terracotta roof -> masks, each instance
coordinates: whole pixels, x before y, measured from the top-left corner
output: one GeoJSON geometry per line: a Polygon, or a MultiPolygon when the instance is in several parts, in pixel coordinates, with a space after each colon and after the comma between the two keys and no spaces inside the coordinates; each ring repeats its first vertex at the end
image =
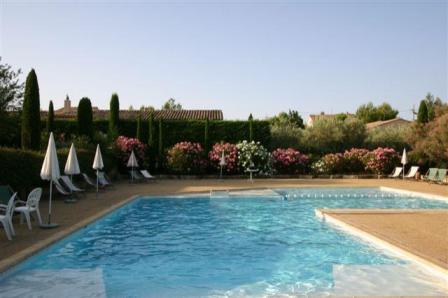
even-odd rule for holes
{"type": "MultiPolygon", "coordinates": [[[[138,115],[141,114],[143,119],[148,119],[151,113],[154,113],[154,119],[157,120],[161,118],[164,120],[206,120],[207,118],[210,120],[223,120],[223,115],[222,110],[154,110],[156,111],[146,110],[141,111],[139,110],[120,110],[120,119],[137,119],[138,115]]],[[[77,109],[72,107],[69,112],[65,112],[61,109],[55,111],[55,118],[62,119],[71,119],[76,118],[77,109]]],[[[98,119],[107,120],[109,117],[109,110],[103,110],[93,109],[93,118],[98,119]]],[[[44,110],[41,114],[42,118],[46,116],[48,112],[44,110]]]]}
{"type": "Polygon", "coordinates": [[[397,125],[406,125],[412,123],[409,121],[398,117],[393,119],[388,120],[371,122],[366,124],[366,128],[368,129],[372,129],[384,126],[397,125]]]}

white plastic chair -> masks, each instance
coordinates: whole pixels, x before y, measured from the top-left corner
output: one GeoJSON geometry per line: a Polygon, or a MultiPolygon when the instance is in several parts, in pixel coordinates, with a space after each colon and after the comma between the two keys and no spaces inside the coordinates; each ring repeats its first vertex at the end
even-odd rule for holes
{"type": "Polygon", "coordinates": [[[23,223],[23,217],[27,218],[26,219],[29,230],[32,230],[31,223],[30,213],[34,212],[36,213],[39,224],[42,224],[41,216],[40,214],[39,207],[39,203],[42,193],[42,188],[36,188],[29,193],[29,194],[26,202],[22,201],[18,201],[17,203],[25,204],[25,206],[23,206],[15,207],[14,211],[22,213],[21,214],[21,223],[23,223]]]}
{"type": "Polygon", "coordinates": [[[9,200],[7,205],[1,204],[0,203],[0,208],[4,209],[6,214],[0,215],[0,221],[2,224],[4,228],[8,240],[12,240],[12,236],[16,235],[15,234],[15,233],[12,222],[12,218],[14,211],[15,201],[17,194],[17,192],[13,194],[9,200]]]}

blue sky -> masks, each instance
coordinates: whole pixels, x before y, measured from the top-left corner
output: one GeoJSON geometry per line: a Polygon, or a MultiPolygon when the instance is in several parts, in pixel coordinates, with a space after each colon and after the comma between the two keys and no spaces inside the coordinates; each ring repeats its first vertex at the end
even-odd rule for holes
{"type": "Polygon", "coordinates": [[[448,8],[447,1],[427,1],[227,1],[171,1],[165,2],[143,1],[124,2],[50,1],[10,1],[1,3],[1,60],[27,72],[34,66],[39,79],[42,109],[47,109],[49,99],[53,100],[56,108],[61,107],[67,93],[76,104],[82,96],[88,96],[96,107],[107,108],[112,91],[119,94],[122,108],[153,105],[158,109],[170,96],[182,103],[185,108],[222,109],[226,119],[244,119],[252,112],[259,119],[290,109],[296,109],[305,117],[310,113],[328,112],[354,112],[359,105],[371,101],[377,104],[387,100],[406,118],[411,118],[410,110],[429,91],[446,101],[448,80],[447,28],[448,8]]]}

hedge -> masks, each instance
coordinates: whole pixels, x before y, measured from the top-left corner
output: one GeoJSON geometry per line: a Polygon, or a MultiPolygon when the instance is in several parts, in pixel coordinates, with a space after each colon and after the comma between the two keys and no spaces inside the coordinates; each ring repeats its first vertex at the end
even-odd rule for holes
{"type": "MultiPolygon", "coordinates": [[[[182,141],[198,142],[203,144],[204,140],[205,120],[170,120],[172,121],[165,120],[163,123],[163,141],[164,149],[170,148],[175,144],[182,141]]],[[[249,139],[249,121],[243,121],[215,120],[209,122],[208,137],[209,144],[212,144],[223,141],[233,143],[249,139]]],[[[265,147],[270,148],[271,139],[270,126],[268,121],[253,120],[253,133],[255,141],[260,141],[265,147]]],[[[64,133],[68,135],[77,134],[77,125],[76,121],[55,119],[54,123],[55,133],[64,133]]],[[[119,129],[119,134],[129,137],[136,137],[137,125],[137,120],[120,120],[119,129]]],[[[108,133],[109,120],[97,120],[93,122],[93,130],[108,133]]],[[[148,140],[148,125],[141,125],[142,135],[142,140],[148,140]]],[[[158,140],[158,129],[154,129],[153,140],[158,140]]],[[[41,125],[45,125],[44,119],[41,125]]]]}
{"type": "MultiPolygon", "coordinates": [[[[48,185],[48,181],[41,180],[40,173],[45,154],[44,152],[16,149],[12,148],[0,147],[0,158],[1,162],[0,173],[0,185],[10,185],[13,189],[21,194],[27,193],[35,187],[48,185]]],[[[93,176],[92,164],[95,152],[77,149],[77,155],[81,170],[93,176]]],[[[114,171],[116,168],[116,162],[112,153],[105,149],[102,149],[104,163],[106,171],[114,171]]],[[[60,169],[62,175],[69,150],[67,147],[58,151],[58,157],[60,169]]]]}

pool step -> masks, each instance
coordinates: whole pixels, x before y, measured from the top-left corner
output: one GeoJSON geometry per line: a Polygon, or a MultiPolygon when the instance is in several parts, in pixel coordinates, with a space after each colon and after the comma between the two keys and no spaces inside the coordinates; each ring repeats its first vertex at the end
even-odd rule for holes
{"type": "Polygon", "coordinates": [[[101,269],[63,269],[61,270],[30,270],[16,276],[12,276],[0,284],[0,296],[3,297],[90,297],[106,298],[106,289],[103,280],[103,273],[101,269]]]}
{"type": "Polygon", "coordinates": [[[229,198],[230,196],[229,190],[210,190],[210,198],[212,199],[221,198],[229,198]]]}
{"type": "Polygon", "coordinates": [[[333,265],[333,274],[334,286],[331,294],[338,296],[443,296],[447,294],[448,286],[443,280],[429,275],[422,271],[414,265],[411,264],[407,265],[333,265]]]}

